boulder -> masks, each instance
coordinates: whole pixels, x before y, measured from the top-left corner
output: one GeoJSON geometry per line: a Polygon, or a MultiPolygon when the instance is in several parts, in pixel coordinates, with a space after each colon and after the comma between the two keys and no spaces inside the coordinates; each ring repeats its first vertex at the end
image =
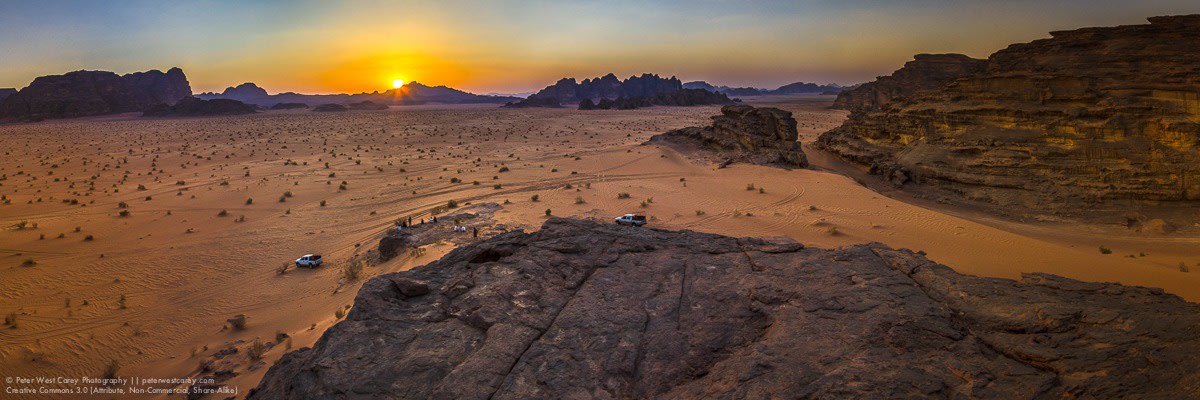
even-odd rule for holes
{"type": "Polygon", "coordinates": [[[285,354],[247,396],[252,399],[380,398],[512,399],[517,398],[950,398],[1007,399],[1094,398],[1193,398],[1200,375],[1200,306],[1158,290],[1107,283],[1087,283],[1044,274],[1027,274],[1019,281],[961,275],[914,252],[873,243],[826,250],[806,247],[784,238],[737,238],[687,231],[663,231],[551,217],[537,233],[512,232],[454,250],[440,260],[408,271],[379,276],[364,284],[346,318],[325,332],[313,346],[285,354]]]}
{"type": "Polygon", "coordinates": [[[707,127],[692,127],[674,130],[652,137],[648,143],[679,144],[696,147],[716,154],[722,159],[756,164],[781,165],[792,167],[804,167],[808,165],[807,159],[797,140],[798,136],[795,120],[789,112],[774,108],[757,108],[747,105],[729,105],[722,108],[722,115],[714,116],[712,125],[707,127]]]}

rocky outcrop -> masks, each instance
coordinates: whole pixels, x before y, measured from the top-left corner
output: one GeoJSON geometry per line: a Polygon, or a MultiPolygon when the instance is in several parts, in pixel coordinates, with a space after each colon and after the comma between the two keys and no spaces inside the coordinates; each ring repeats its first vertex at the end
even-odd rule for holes
{"type": "Polygon", "coordinates": [[[979,67],[960,57],[960,63],[942,62],[936,69],[920,58],[891,76],[840,95],[838,104],[853,111],[844,125],[822,135],[816,145],[859,163],[899,184],[913,181],[975,200],[1023,209],[1078,210],[1102,205],[1200,200],[1200,40],[1200,15],[1149,18],[1150,24],[1054,32],[1051,38],[1011,46],[994,54],[979,67]]]}
{"type": "Polygon", "coordinates": [[[731,161],[761,164],[775,164],[793,167],[804,167],[808,165],[807,159],[798,142],[797,123],[790,112],[774,108],[757,108],[747,105],[730,105],[722,108],[722,114],[712,117],[713,125],[706,127],[691,127],[674,130],[652,137],[648,143],[676,144],[696,147],[705,151],[713,152],[727,163],[731,161]]]}
{"type": "Polygon", "coordinates": [[[831,250],[807,248],[788,239],[734,238],[688,231],[672,232],[552,218],[535,233],[513,232],[457,249],[429,265],[372,279],[363,286],[345,320],[330,328],[313,346],[288,353],[269,370],[249,399],[357,398],[852,398],[871,399],[918,398],[1039,399],[1077,398],[1192,398],[1200,378],[1200,306],[1154,289],[1081,282],[1045,274],[1027,274],[1019,281],[962,275],[910,251],[870,243],[831,250]]]}
{"type": "Polygon", "coordinates": [[[0,88],[0,102],[1,102],[6,98],[12,95],[17,93],[17,90],[13,88],[0,88]]]}
{"type": "Polygon", "coordinates": [[[157,70],[129,74],[122,76],[107,71],[76,71],[61,75],[45,76],[37,78],[28,86],[0,101],[0,118],[31,120],[54,118],[66,118],[118,113],[143,111],[161,104],[171,105],[191,95],[191,90],[182,69],[173,68],[164,73],[157,70]]]}
{"type": "Polygon", "coordinates": [[[603,99],[632,98],[636,97],[651,98],[659,94],[676,92],[683,89],[681,81],[675,77],[663,78],[655,74],[644,74],[640,76],[632,76],[622,81],[611,73],[602,77],[591,79],[585,79],[581,82],[577,82],[574,78],[564,78],[527,98],[510,106],[515,108],[526,107],[540,107],[552,104],[575,104],[587,99],[595,102],[603,99]]]}
{"type": "Polygon", "coordinates": [[[192,97],[187,97],[177,102],[174,106],[161,105],[147,109],[142,116],[157,117],[184,116],[211,116],[251,114],[256,112],[257,107],[234,100],[223,99],[203,100],[192,97]]]}

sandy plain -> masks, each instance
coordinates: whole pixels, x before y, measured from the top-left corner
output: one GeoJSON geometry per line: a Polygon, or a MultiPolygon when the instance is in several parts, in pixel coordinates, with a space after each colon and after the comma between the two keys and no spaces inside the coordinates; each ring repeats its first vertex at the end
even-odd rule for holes
{"type": "MultiPolygon", "coordinates": [[[[379,237],[399,218],[426,218],[452,200],[465,207],[490,201],[504,205],[480,233],[484,238],[507,229],[535,230],[547,214],[605,220],[630,211],[648,214],[655,228],[696,230],[734,236],[789,236],[806,245],[828,247],[874,241],[927,252],[928,257],[964,273],[1017,279],[1024,272],[1046,272],[1077,279],[1158,287],[1192,301],[1200,300],[1200,235],[1191,225],[1169,235],[1130,232],[1112,215],[1112,223],[1026,222],[996,217],[968,207],[942,205],[910,197],[854,167],[806,146],[812,168],[792,170],[740,164],[721,169],[666,148],[642,145],[650,136],[671,129],[705,124],[720,107],[657,107],[628,111],[580,111],[568,109],[500,109],[490,105],[430,106],[343,113],[276,111],[238,117],[151,119],[128,115],[0,126],[0,312],[16,320],[0,328],[0,376],[98,376],[116,359],[122,376],[161,377],[196,376],[199,363],[230,342],[242,349],[254,340],[273,342],[279,332],[290,338],[267,350],[257,367],[247,360],[230,383],[245,393],[286,349],[310,345],[352,301],[360,283],[372,276],[419,266],[472,239],[464,235],[430,245],[422,255],[408,254],[364,269],[364,278],[352,281],[343,277],[342,269],[376,245],[379,237]],[[278,270],[304,253],[322,253],[328,261],[322,268],[278,270]],[[249,316],[245,329],[232,329],[226,320],[240,313],[249,316]]],[[[828,109],[833,96],[782,96],[745,99],[749,104],[792,110],[805,144],[843,121],[845,112],[828,109]]]]}

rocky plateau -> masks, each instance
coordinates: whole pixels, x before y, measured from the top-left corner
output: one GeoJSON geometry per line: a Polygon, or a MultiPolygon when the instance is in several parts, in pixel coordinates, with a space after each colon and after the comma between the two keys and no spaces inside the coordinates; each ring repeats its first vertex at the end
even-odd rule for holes
{"type": "Polygon", "coordinates": [[[375,277],[364,285],[346,319],[332,327],[312,346],[283,355],[248,397],[254,399],[352,398],[851,398],[874,399],[913,398],[1051,399],[1070,398],[1188,398],[1200,391],[1200,307],[1157,289],[1081,282],[1046,274],[1025,274],[1020,281],[962,275],[919,254],[874,243],[834,249],[808,248],[787,238],[737,238],[687,231],[662,231],[551,217],[536,233],[510,232],[455,250],[440,260],[408,271],[375,277]]]}
{"type": "Polygon", "coordinates": [[[712,116],[713,124],[707,127],[690,127],[669,131],[663,134],[653,136],[647,143],[658,143],[697,149],[716,159],[720,159],[723,165],[736,162],[793,167],[804,167],[808,165],[807,159],[798,141],[797,123],[790,112],[774,108],[758,108],[747,105],[728,105],[721,108],[722,115],[712,116]]]}

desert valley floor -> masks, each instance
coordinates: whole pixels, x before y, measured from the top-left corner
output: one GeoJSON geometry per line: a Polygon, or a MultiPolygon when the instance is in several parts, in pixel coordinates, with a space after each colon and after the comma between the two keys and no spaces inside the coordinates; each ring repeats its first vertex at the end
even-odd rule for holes
{"type": "MultiPolygon", "coordinates": [[[[548,214],[604,220],[629,212],[646,212],[654,228],[695,230],[733,236],[788,236],[810,246],[831,247],[874,241],[927,252],[929,258],[967,274],[1015,278],[1023,272],[1046,272],[1081,280],[1158,287],[1194,302],[1200,299],[1200,228],[1188,225],[1169,235],[1127,231],[1119,214],[1088,225],[1045,219],[1022,221],[912,198],[817,150],[804,147],[814,167],[793,170],[738,164],[724,169],[663,147],[642,144],[651,136],[675,128],[705,125],[720,107],[655,107],[630,111],[554,109],[507,109],[481,105],[393,107],[389,110],[334,113],[275,111],[235,117],[152,119],[128,115],[0,126],[0,204],[0,313],[16,318],[16,328],[0,329],[0,375],[97,375],[115,359],[125,374],[177,378],[193,374],[202,359],[228,342],[288,334],[291,347],[308,346],[337,319],[334,312],[350,305],[362,280],[345,281],[340,271],[353,259],[375,247],[380,236],[400,218],[426,218],[452,200],[462,207],[492,202],[502,205],[490,221],[478,223],[481,238],[505,230],[536,229],[548,214]],[[328,260],[322,268],[278,270],[305,253],[322,253],[328,260]],[[249,317],[245,330],[228,329],[226,320],[240,313],[249,317]]],[[[779,107],[795,114],[803,144],[842,122],[846,112],[829,109],[833,96],[769,96],[745,99],[750,105],[779,107]]],[[[367,277],[424,265],[471,238],[469,234],[447,234],[448,239],[364,270],[367,277]]],[[[244,390],[253,386],[267,368],[260,365],[231,382],[244,390]]],[[[282,344],[264,355],[268,366],[286,350],[282,344]]]]}

